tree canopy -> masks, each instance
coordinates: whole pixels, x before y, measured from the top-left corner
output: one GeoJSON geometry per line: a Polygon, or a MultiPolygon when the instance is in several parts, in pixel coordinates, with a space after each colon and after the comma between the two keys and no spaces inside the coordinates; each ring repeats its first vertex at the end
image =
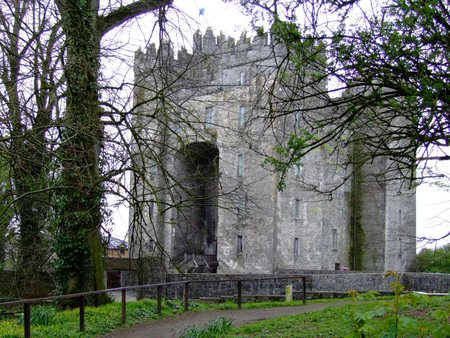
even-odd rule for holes
{"type": "MultiPolygon", "coordinates": [[[[288,96],[286,100],[300,100],[307,95],[315,95],[321,99],[316,106],[300,109],[306,125],[303,131],[294,135],[277,149],[278,155],[270,160],[276,169],[284,173],[311,151],[330,143],[335,145],[335,149],[347,148],[360,143],[365,149],[364,156],[357,156],[357,167],[380,157],[388,158],[390,162],[386,169],[385,179],[393,179],[399,171],[412,184],[425,177],[442,175],[426,166],[427,161],[449,161],[449,100],[449,28],[450,16],[448,4],[442,1],[395,0],[378,3],[358,1],[266,1],[250,0],[241,2],[248,13],[253,15],[254,22],[261,18],[270,18],[272,36],[286,45],[288,53],[287,61],[295,66],[295,71],[300,75],[307,70],[313,75],[291,84],[284,81],[294,95],[288,96]]],[[[289,111],[272,112],[272,116],[294,113],[289,111]]],[[[283,72],[279,76],[279,81],[283,83],[283,72]]]]}
{"type": "Polygon", "coordinates": [[[416,258],[416,271],[421,272],[446,273],[450,273],[450,244],[446,245],[435,249],[423,248],[419,253],[416,258]]]}

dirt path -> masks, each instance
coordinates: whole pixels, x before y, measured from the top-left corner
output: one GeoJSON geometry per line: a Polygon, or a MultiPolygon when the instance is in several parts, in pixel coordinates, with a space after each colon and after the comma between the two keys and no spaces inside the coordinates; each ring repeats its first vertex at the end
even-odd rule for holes
{"type": "Polygon", "coordinates": [[[259,309],[233,310],[202,312],[195,313],[193,312],[187,312],[180,315],[155,321],[148,323],[139,324],[132,327],[119,329],[102,337],[107,338],[167,338],[180,337],[187,328],[193,325],[201,326],[216,318],[223,317],[228,318],[233,320],[233,325],[238,326],[249,323],[264,320],[281,316],[297,314],[315,311],[334,306],[340,306],[348,303],[351,301],[342,301],[338,302],[307,304],[302,306],[284,307],[259,309]]]}

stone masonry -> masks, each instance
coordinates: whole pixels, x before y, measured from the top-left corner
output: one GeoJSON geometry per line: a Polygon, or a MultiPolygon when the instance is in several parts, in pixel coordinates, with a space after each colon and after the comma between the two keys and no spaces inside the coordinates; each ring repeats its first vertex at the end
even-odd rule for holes
{"type": "Polygon", "coordinates": [[[157,48],[152,44],[145,52],[137,50],[135,61],[135,114],[132,123],[137,128],[132,141],[134,174],[130,183],[135,205],[130,211],[130,251],[133,258],[161,255],[165,257],[167,269],[174,271],[233,273],[275,273],[281,270],[341,270],[345,269],[378,272],[388,269],[407,271],[415,257],[415,191],[404,188],[401,181],[379,180],[388,165],[388,159],[379,159],[357,170],[347,163],[353,149],[330,153],[325,147],[308,154],[299,165],[294,165],[286,177],[286,187],[282,192],[278,188],[279,175],[263,164],[266,157],[274,155],[274,147],[285,142],[288,136],[307,127],[302,119],[302,108],[319,104],[320,97],[297,98],[293,104],[284,99],[291,94],[273,79],[278,65],[286,52],[283,47],[271,41],[269,34],[261,34],[250,40],[244,33],[238,41],[221,35],[215,36],[210,28],[202,35],[198,32],[194,35],[192,53],[183,48],[176,55],[167,42],[157,48]],[[284,110],[296,113],[281,114],[284,110]]]}

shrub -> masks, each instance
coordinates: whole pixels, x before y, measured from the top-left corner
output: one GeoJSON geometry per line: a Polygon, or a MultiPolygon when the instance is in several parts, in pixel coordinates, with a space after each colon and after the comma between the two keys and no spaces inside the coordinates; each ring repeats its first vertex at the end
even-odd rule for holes
{"type": "Polygon", "coordinates": [[[193,326],[187,329],[181,338],[212,338],[221,336],[226,333],[230,331],[232,326],[232,322],[231,319],[221,317],[214,320],[210,322],[204,327],[193,326]]]}

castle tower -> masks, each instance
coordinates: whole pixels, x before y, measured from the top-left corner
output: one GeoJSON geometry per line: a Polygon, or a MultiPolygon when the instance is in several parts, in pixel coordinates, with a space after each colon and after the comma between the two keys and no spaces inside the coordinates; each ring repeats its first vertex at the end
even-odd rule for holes
{"type": "MultiPolygon", "coordinates": [[[[244,33],[237,42],[220,34],[217,38],[209,28],[202,37],[200,31],[194,34],[192,55],[184,48],[175,55],[169,45],[164,44],[157,49],[152,44],[146,52],[136,52],[135,71],[137,113],[133,123],[137,130],[133,138],[135,174],[131,181],[136,203],[130,211],[130,251],[133,257],[166,256],[166,268],[186,271],[230,273],[271,273],[289,270],[338,270],[346,267],[366,271],[382,271],[387,268],[406,270],[416,250],[410,244],[415,235],[415,191],[399,190],[388,183],[380,184],[375,178],[387,164],[383,159],[356,169],[346,166],[345,158],[353,156],[351,149],[342,149],[339,157],[323,148],[308,154],[300,166],[294,166],[285,178],[286,189],[278,191],[279,175],[268,170],[262,165],[267,155],[272,156],[274,147],[306,127],[301,112],[306,107],[321,105],[320,96],[304,98],[273,79],[275,72],[286,51],[280,44],[271,43],[267,34],[261,34],[251,40],[244,33]],[[352,177],[333,191],[332,198],[317,192],[342,181],[346,177],[352,177]],[[268,96],[268,89],[278,95],[268,96]],[[297,95],[295,100],[286,100],[293,95],[297,95]]],[[[285,81],[296,81],[288,75],[285,81]]],[[[327,85],[322,81],[317,88],[327,85]]]]}

